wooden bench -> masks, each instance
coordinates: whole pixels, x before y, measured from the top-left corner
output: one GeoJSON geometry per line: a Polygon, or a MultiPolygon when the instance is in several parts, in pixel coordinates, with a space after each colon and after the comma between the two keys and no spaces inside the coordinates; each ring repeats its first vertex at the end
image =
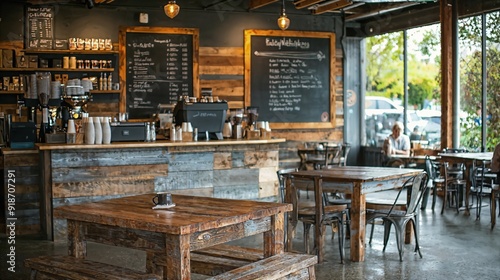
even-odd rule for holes
{"type": "Polygon", "coordinates": [[[193,273],[212,276],[217,275],[260,260],[264,258],[263,251],[262,249],[249,248],[224,244],[214,246],[191,252],[191,272],[193,273]]]}
{"type": "Polygon", "coordinates": [[[87,280],[94,280],[98,279],[107,280],[153,280],[162,279],[162,277],[156,275],[102,263],[92,261],[84,259],[79,259],[69,256],[43,256],[41,257],[26,259],[24,263],[26,267],[31,268],[31,280],[38,280],[55,279],[60,280],[64,279],[87,280]]]}
{"type": "Polygon", "coordinates": [[[317,264],[317,256],[313,255],[300,254],[285,252],[285,253],[276,255],[257,261],[210,278],[208,280],[225,280],[229,279],[234,280],[242,279],[249,280],[251,279],[256,280],[260,279],[265,280],[283,279],[306,280],[306,279],[313,280],[315,279],[315,272],[314,265],[317,264]]]}

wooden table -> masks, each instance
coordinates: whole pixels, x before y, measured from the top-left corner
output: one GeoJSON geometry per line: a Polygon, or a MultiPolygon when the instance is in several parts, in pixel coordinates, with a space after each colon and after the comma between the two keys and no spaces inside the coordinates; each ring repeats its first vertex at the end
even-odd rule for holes
{"type": "MultiPolygon", "coordinates": [[[[407,167],[412,163],[420,163],[425,162],[425,160],[427,156],[425,155],[406,155],[394,154],[396,155],[391,155],[391,158],[395,158],[400,159],[404,162],[405,166],[406,167],[407,167]]],[[[429,158],[433,161],[434,161],[438,158],[435,156],[429,156],[429,158]]]]}
{"type": "Polygon", "coordinates": [[[68,251],[71,256],[83,259],[86,255],[86,240],[113,245],[139,249],[147,251],[146,270],[151,273],[163,275],[165,279],[191,279],[190,264],[190,252],[196,250],[262,233],[264,237],[264,258],[284,252],[284,213],[292,210],[292,205],[288,204],[243,200],[237,200],[190,196],[171,195],[176,206],[168,209],[154,210],[152,200],[154,194],[145,194],[83,204],[59,207],[55,209],[55,216],[67,219],[68,227],[68,251]]]}
{"type": "MultiPolygon", "coordinates": [[[[351,193],[351,204],[350,215],[351,219],[350,254],[350,259],[355,262],[364,261],[365,241],[366,205],[366,194],[396,188],[402,186],[407,179],[424,171],[420,169],[378,167],[358,166],[343,166],[322,170],[317,170],[299,171],[291,173],[294,177],[309,178],[315,181],[314,187],[316,193],[321,193],[324,191],[351,193]],[[323,182],[331,182],[333,186],[327,186],[323,187],[323,182]]],[[[324,250],[321,235],[322,237],[321,227],[316,227],[315,232],[315,246],[318,250],[318,262],[321,262],[324,254],[324,250]]],[[[322,215],[322,207],[317,207],[316,224],[320,224],[320,220],[322,215]]],[[[321,196],[314,196],[320,200],[315,202],[317,206],[321,206],[321,196]]]]}
{"type": "Polygon", "coordinates": [[[464,215],[470,215],[469,204],[469,197],[471,185],[471,180],[470,175],[472,167],[474,161],[491,161],[493,154],[493,152],[480,152],[478,153],[439,153],[441,163],[442,162],[447,162],[451,164],[459,164],[463,163],[465,166],[464,175],[464,179],[466,182],[466,189],[465,208],[464,215]]]}

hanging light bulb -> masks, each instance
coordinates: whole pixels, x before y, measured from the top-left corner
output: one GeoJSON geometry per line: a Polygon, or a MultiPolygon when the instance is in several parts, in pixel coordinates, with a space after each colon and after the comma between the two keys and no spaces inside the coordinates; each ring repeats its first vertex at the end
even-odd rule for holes
{"type": "Polygon", "coordinates": [[[282,5],[282,12],[280,17],[278,18],[277,23],[279,27],[281,30],[285,30],[289,27],[290,23],[290,19],[286,16],[285,9],[285,1],[283,0],[282,5]]]}
{"type": "Polygon", "coordinates": [[[176,1],[169,1],[164,7],[164,11],[166,15],[170,18],[173,18],[179,14],[180,9],[179,5],[176,4],[176,1]]]}

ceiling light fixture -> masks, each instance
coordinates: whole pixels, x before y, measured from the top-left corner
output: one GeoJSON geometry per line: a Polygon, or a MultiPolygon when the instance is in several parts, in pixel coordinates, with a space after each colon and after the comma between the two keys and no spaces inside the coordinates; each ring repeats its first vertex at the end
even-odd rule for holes
{"type": "Polygon", "coordinates": [[[173,18],[179,14],[180,9],[179,5],[176,4],[176,1],[169,1],[164,7],[164,11],[166,15],[170,18],[173,18]]]}
{"type": "Polygon", "coordinates": [[[279,27],[281,30],[285,30],[289,27],[290,23],[290,19],[286,16],[285,9],[285,0],[283,0],[282,3],[282,12],[280,17],[278,18],[277,23],[279,27]]]}

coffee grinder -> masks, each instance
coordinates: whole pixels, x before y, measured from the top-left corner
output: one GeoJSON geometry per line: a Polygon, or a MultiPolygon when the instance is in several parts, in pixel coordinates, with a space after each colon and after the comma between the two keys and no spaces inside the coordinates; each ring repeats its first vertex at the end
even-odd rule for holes
{"type": "Polygon", "coordinates": [[[243,134],[242,129],[242,124],[244,112],[244,108],[238,108],[234,109],[230,109],[229,111],[230,117],[230,122],[232,126],[232,138],[235,139],[241,139],[243,134]]]}

